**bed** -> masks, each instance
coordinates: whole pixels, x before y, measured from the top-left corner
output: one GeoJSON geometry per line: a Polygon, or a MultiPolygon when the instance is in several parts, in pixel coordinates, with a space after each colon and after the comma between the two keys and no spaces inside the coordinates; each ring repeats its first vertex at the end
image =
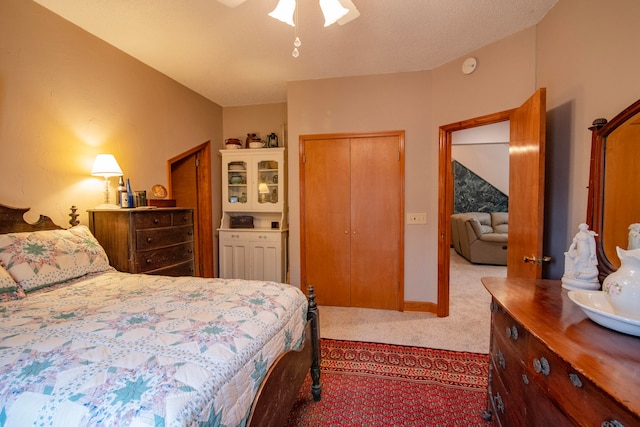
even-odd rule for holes
{"type": "Polygon", "coordinates": [[[87,426],[91,425],[128,426],[279,426],[285,422],[308,371],[312,379],[311,393],[316,401],[321,397],[318,311],[311,286],[307,299],[297,287],[274,282],[155,276],[117,272],[110,267],[105,252],[86,227],[78,224],[75,209],[70,213],[72,228],[62,229],[45,216],[31,224],[22,219],[27,210],[0,205],[0,425],[87,426]]]}

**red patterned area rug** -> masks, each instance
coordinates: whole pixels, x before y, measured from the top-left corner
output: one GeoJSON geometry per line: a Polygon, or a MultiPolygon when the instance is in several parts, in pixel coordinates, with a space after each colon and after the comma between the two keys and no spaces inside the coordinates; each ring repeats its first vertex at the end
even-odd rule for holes
{"type": "Polygon", "coordinates": [[[489,356],[485,354],[439,350],[424,348],[360,342],[321,339],[322,362],[321,367],[322,399],[318,402],[314,402],[310,392],[310,377],[305,381],[286,426],[468,426],[493,426],[493,423],[482,421],[481,414],[486,409],[489,356]]]}

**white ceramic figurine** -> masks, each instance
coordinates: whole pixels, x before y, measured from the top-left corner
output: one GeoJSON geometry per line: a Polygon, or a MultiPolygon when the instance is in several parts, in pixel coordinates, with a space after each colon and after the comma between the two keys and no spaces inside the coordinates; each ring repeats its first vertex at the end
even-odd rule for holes
{"type": "Polygon", "coordinates": [[[565,268],[562,283],[563,288],[573,290],[595,290],[600,288],[600,284],[598,280],[597,258],[596,253],[595,239],[596,233],[589,230],[587,224],[583,223],[579,225],[579,231],[575,236],[567,252],[565,252],[565,268]]]}

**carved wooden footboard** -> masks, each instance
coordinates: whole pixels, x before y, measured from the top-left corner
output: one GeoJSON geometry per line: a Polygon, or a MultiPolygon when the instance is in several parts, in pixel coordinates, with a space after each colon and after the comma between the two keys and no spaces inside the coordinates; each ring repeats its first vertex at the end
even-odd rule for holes
{"type": "MultiPolygon", "coordinates": [[[[311,391],[315,401],[319,401],[321,397],[320,370],[320,344],[319,313],[315,298],[313,286],[308,286],[308,306],[304,345],[297,351],[289,351],[279,356],[268,371],[259,389],[252,405],[247,425],[258,427],[272,426],[279,427],[285,423],[289,415],[307,374],[310,370],[312,381],[311,391]]],[[[24,220],[24,215],[29,209],[7,207],[0,204],[0,234],[8,233],[58,229],[62,229],[49,218],[42,215],[35,223],[29,223],[24,220]]],[[[70,225],[78,225],[76,208],[72,207],[70,225]]]]}
{"type": "Polygon", "coordinates": [[[252,407],[247,425],[254,427],[272,426],[277,427],[284,425],[287,419],[306,376],[310,369],[312,380],[312,393],[315,401],[319,401],[321,397],[320,370],[320,348],[319,313],[315,298],[313,286],[309,286],[308,295],[309,307],[307,316],[308,320],[305,331],[305,341],[303,347],[297,351],[289,351],[280,355],[269,370],[258,391],[252,407]]]}

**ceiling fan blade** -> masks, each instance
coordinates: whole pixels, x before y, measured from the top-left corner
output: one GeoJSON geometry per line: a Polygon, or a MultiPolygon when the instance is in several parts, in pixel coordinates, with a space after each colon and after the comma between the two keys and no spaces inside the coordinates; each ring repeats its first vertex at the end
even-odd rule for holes
{"type": "Polygon", "coordinates": [[[247,0],[219,0],[217,1],[228,7],[233,8],[239,5],[245,1],[247,0]]]}
{"type": "Polygon", "coordinates": [[[339,0],[343,7],[349,9],[349,12],[341,18],[337,20],[339,25],[343,25],[359,17],[360,13],[359,12],[351,0],[339,0]]]}

